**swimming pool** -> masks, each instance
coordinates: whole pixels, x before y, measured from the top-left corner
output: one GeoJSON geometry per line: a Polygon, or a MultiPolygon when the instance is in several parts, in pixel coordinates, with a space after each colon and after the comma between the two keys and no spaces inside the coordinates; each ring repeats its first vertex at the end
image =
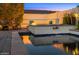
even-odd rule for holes
{"type": "Polygon", "coordinates": [[[62,34],[61,32],[61,34],[57,34],[45,35],[34,35],[30,33],[21,33],[23,32],[19,33],[22,39],[24,44],[26,47],[27,49],[28,47],[29,54],[40,55],[61,55],[65,54],[66,56],[66,54],[71,55],[75,54],[73,55],[78,55],[79,53],[79,36],[77,35],[72,34],[68,33],[64,34],[66,33],[62,34]]]}

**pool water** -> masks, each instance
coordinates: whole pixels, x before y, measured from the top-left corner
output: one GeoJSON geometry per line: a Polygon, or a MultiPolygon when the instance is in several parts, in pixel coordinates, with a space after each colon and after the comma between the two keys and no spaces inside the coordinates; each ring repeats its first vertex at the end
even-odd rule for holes
{"type": "Polygon", "coordinates": [[[78,55],[79,53],[79,39],[78,41],[79,37],[74,36],[70,35],[58,35],[44,36],[40,36],[26,35],[21,35],[21,37],[25,46],[26,46],[27,49],[28,47],[29,53],[30,54],[34,54],[39,55],[43,54],[43,55],[47,54],[45,55],[53,55],[51,54],[56,55],[61,55],[65,54],[72,55],[78,55]]]}

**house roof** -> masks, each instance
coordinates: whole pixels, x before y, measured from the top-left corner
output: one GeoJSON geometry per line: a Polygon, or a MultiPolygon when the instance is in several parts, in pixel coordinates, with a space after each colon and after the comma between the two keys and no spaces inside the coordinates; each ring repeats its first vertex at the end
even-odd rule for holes
{"type": "Polygon", "coordinates": [[[35,14],[46,14],[55,13],[57,11],[53,11],[45,10],[24,10],[24,13],[35,14]]]}

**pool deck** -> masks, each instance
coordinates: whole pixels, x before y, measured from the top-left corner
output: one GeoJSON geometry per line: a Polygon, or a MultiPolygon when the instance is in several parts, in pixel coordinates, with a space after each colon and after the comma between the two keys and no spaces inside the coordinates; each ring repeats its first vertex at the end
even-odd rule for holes
{"type": "Polygon", "coordinates": [[[12,34],[12,36],[11,43],[12,41],[11,46],[11,55],[23,55],[28,54],[28,51],[26,50],[22,40],[19,35],[17,31],[13,31],[12,34]]]}
{"type": "Polygon", "coordinates": [[[27,52],[21,39],[17,31],[0,31],[0,35],[1,33],[0,38],[0,55],[17,55],[24,54],[22,55],[27,54],[27,52]],[[26,51],[26,52],[25,53],[25,51],[26,51]]]}
{"type": "MultiPolygon", "coordinates": [[[[20,37],[18,33],[18,31],[0,31],[0,34],[2,34],[2,35],[0,35],[0,53],[1,55],[34,55],[41,52],[42,49],[45,49],[42,47],[42,48],[40,48],[41,50],[35,48],[37,48],[32,45],[32,44],[29,44],[29,45],[28,44],[26,45],[27,47],[25,47],[25,45],[23,43],[22,39],[20,37]],[[33,54],[32,52],[37,52],[33,54]],[[33,50],[31,51],[31,49],[33,50]],[[33,49],[32,48],[33,48],[33,49]],[[40,51],[40,52],[39,52],[40,51]]],[[[59,52],[57,52],[57,54],[66,54],[60,51],[61,51],[56,49],[56,51],[55,51],[55,48],[52,49],[49,49],[47,47],[45,47],[46,49],[45,52],[47,52],[47,50],[51,53],[51,50],[52,52],[56,52],[56,51],[59,51],[59,52]],[[53,49],[54,49],[54,50],[53,49]],[[53,51],[52,51],[53,50],[53,51]]],[[[46,54],[46,53],[42,53],[42,54],[46,54]]],[[[49,48],[52,48],[52,47],[49,47],[49,48]]]]}
{"type": "MultiPolygon", "coordinates": [[[[31,50],[27,50],[29,49],[24,46],[26,45],[24,45],[22,40],[18,33],[19,32],[26,32],[26,30],[17,30],[15,31],[0,31],[0,54],[3,55],[1,54],[5,55],[3,54],[14,55],[28,55],[29,53],[30,52],[27,52],[31,50]]],[[[67,32],[79,35],[79,32],[71,31],[69,31],[67,32]]],[[[56,30],[52,33],[56,34],[61,32],[57,30],[56,32],[56,30]],[[57,31],[58,31],[58,32],[57,33],[57,31]]],[[[66,32],[67,33],[65,29],[67,28],[64,28],[63,31],[61,29],[62,33],[66,32]]],[[[26,46],[28,47],[28,45],[26,46]]],[[[69,28],[69,27],[68,26],[68,28],[69,28]]],[[[39,32],[40,32],[40,31],[39,30],[39,32]]],[[[30,46],[30,45],[29,44],[29,46],[30,46]]],[[[39,51],[39,50],[38,49],[38,51],[39,51]]]]}
{"type": "Polygon", "coordinates": [[[0,31],[0,52],[1,56],[3,54],[11,54],[11,42],[12,36],[12,32],[8,31],[0,31]]]}
{"type": "Polygon", "coordinates": [[[75,28],[75,26],[59,26],[59,28],[57,29],[53,29],[53,26],[30,26],[29,29],[29,31],[33,33],[34,35],[38,35],[49,34],[56,34],[65,33],[69,33],[79,35],[79,32],[74,31],[70,31],[70,30],[75,28]]]}

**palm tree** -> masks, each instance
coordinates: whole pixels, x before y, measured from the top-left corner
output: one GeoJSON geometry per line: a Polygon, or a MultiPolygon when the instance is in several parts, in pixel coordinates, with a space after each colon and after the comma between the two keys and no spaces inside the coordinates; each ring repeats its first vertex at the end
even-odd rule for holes
{"type": "Polygon", "coordinates": [[[77,18],[78,15],[78,11],[79,13],[78,8],[79,10],[79,5],[75,8],[76,18],[76,25],[78,25],[78,16],[77,18]]]}
{"type": "Polygon", "coordinates": [[[74,14],[76,18],[76,23],[75,21],[77,29],[79,29],[79,19],[78,21],[79,13],[79,5],[77,5],[77,6],[74,10],[74,14]]]}
{"type": "Polygon", "coordinates": [[[67,25],[69,24],[69,18],[68,14],[65,14],[63,18],[63,23],[67,25]]]}

